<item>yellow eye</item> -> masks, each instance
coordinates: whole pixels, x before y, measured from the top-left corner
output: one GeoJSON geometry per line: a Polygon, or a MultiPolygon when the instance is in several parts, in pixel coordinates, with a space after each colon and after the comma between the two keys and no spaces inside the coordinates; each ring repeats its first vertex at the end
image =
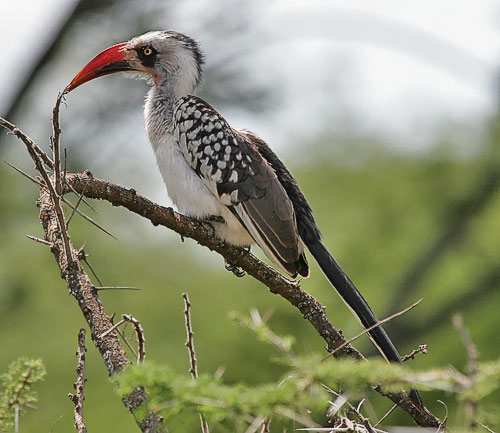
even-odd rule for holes
{"type": "Polygon", "coordinates": [[[153,52],[152,48],[148,47],[144,48],[143,51],[144,55],[149,56],[153,54],[153,52]]]}

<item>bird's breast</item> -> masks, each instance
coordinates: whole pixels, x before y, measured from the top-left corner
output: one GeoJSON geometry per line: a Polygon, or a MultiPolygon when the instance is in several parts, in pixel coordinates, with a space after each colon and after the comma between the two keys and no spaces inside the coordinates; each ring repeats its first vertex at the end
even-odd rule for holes
{"type": "Polygon", "coordinates": [[[165,134],[159,141],[152,142],[159,168],[167,188],[168,195],[181,213],[202,220],[207,217],[216,215],[224,218],[226,224],[213,223],[218,237],[234,245],[245,246],[253,244],[253,240],[246,230],[228,208],[219,201],[207,187],[203,181],[187,163],[173,135],[165,134]]]}

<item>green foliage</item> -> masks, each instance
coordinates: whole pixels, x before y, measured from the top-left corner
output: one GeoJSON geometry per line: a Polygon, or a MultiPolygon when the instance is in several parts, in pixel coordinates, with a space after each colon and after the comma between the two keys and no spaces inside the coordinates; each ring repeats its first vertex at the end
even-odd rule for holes
{"type": "Polygon", "coordinates": [[[7,373],[0,375],[0,431],[7,431],[13,428],[14,424],[16,409],[21,414],[32,404],[37,401],[37,394],[32,386],[43,379],[46,373],[44,365],[40,359],[34,359],[20,358],[9,365],[7,373]]]}
{"type": "MultiPolygon", "coordinates": [[[[260,416],[272,421],[273,425],[284,426],[292,419],[310,427],[314,421],[324,426],[327,421],[328,400],[335,400],[331,393],[335,390],[353,402],[366,396],[367,391],[374,386],[381,386],[383,390],[395,392],[415,387],[422,391],[444,389],[453,393],[454,397],[461,405],[460,413],[468,413],[456,427],[469,425],[471,431],[480,424],[493,421],[485,399],[491,393],[499,390],[500,368],[500,359],[493,362],[477,363],[477,371],[466,375],[451,367],[440,368],[418,371],[410,368],[388,363],[380,359],[373,359],[368,362],[361,362],[351,359],[322,358],[321,354],[315,353],[298,356],[293,351],[290,336],[280,336],[271,331],[255,309],[250,317],[231,312],[232,317],[240,324],[254,332],[260,340],[277,347],[282,353],[277,361],[289,367],[279,381],[253,386],[241,383],[231,385],[206,374],[194,380],[187,374],[179,375],[170,367],[150,362],[128,368],[125,372],[113,378],[119,394],[123,397],[139,386],[145,386],[150,398],[147,407],[141,408],[141,413],[135,414],[140,420],[145,414],[147,409],[160,412],[166,419],[167,427],[171,423],[185,422],[190,418],[194,421],[201,412],[212,428],[235,432],[246,431],[249,422],[260,416]],[[466,407],[473,407],[472,411],[466,407]]],[[[339,414],[349,413],[349,407],[345,407],[339,414]]],[[[334,422],[335,417],[327,422],[334,422]]]]}
{"type": "Polygon", "coordinates": [[[213,426],[223,426],[229,431],[245,431],[248,425],[242,421],[260,415],[267,417],[278,414],[285,408],[290,408],[303,405],[309,408],[315,408],[319,405],[325,408],[327,404],[326,392],[317,387],[313,387],[309,383],[306,389],[301,378],[291,378],[276,383],[251,386],[242,383],[230,385],[225,384],[209,375],[204,374],[194,380],[187,375],[179,375],[169,367],[148,362],[142,365],[132,367],[122,374],[113,379],[118,385],[118,391],[121,396],[127,394],[140,385],[144,385],[150,397],[148,408],[160,412],[165,418],[168,426],[170,421],[176,418],[181,418],[186,423],[190,416],[196,418],[198,412],[203,413],[207,421],[213,426]],[[322,398],[313,398],[315,394],[320,394],[322,398]]]}

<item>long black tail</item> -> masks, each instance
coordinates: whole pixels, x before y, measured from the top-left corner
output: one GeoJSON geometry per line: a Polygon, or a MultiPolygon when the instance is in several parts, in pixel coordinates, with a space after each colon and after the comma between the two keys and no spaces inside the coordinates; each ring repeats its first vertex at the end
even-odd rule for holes
{"type": "MultiPolygon", "coordinates": [[[[306,245],[329,281],[343,299],[352,310],[366,329],[375,325],[378,321],[370,307],[362,295],[319,239],[310,241],[306,241],[306,245]]],[[[372,340],[387,360],[391,362],[402,364],[401,358],[397,350],[381,325],[368,332],[372,340]]],[[[423,406],[423,403],[419,394],[416,390],[411,390],[410,397],[416,405],[423,406]]]]}

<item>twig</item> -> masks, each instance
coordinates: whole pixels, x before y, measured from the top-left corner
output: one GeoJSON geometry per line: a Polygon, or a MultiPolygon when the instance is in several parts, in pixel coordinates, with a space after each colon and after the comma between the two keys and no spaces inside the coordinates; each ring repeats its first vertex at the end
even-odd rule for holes
{"type": "Polygon", "coordinates": [[[39,243],[52,247],[53,244],[47,241],[36,237],[31,235],[26,235],[27,238],[39,243]]]}
{"type": "Polygon", "coordinates": [[[440,400],[436,400],[436,401],[444,406],[445,410],[445,415],[443,419],[441,421],[438,427],[438,429],[436,433],[439,433],[446,430],[446,424],[448,419],[449,411],[447,406],[444,402],[440,400]]]}
{"type": "MultiPolygon", "coordinates": [[[[189,356],[190,362],[190,366],[189,371],[193,379],[196,379],[198,376],[196,355],[194,347],[194,342],[193,338],[194,334],[192,327],[190,314],[190,310],[191,304],[187,293],[181,293],[184,300],[185,307],[184,309],[185,323],[187,338],[185,345],[188,349],[189,356]]],[[[208,424],[204,418],[203,414],[201,412],[199,413],[201,428],[203,433],[210,433],[208,424]]]]}
{"type": "Polygon", "coordinates": [[[74,412],[75,426],[78,432],[79,433],[86,433],[87,429],[83,417],[84,388],[86,380],[85,377],[85,355],[86,351],[85,344],[85,335],[86,331],[82,328],[79,332],[78,337],[78,348],[76,354],[78,358],[77,367],[76,369],[77,377],[74,387],[76,394],[68,394],[69,399],[74,403],[75,407],[74,412]]]}
{"type": "Polygon", "coordinates": [[[17,167],[9,163],[8,161],[4,160],[4,164],[5,163],[12,168],[22,175],[24,176],[40,187],[45,187],[43,184],[33,177],[26,173],[24,171],[17,167]]]}
{"type": "Polygon", "coordinates": [[[64,151],[64,161],[63,176],[62,180],[66,181],[65,180],[65,179],[67,172],[67,149],[65,146],[64,151]]]}
{"type": "Polygon", "coordinates": [[[111,237],[116,240],[118,240],[116,237],[97,223],[91,218],[79,210],[78,210],[76,206],[72,204],[69,200],[65,199],[63,195],[62,200],[63,202],[72,208],[72,209],[86,220],[99,229],[111,237]]]}
{"type": "Polygon", "coordinates": [[[406,355],[402,357],[402,362],[405,362],[409,360],[410,359],[414,359],[416,354],[420,353],[425,354],[427,354],[427,344],[421,344],[417,349],[413,349],[410,354],[406,355]]]}
{"type": "MultiPolygon", "coordinates": [[[[122,319],[112,326],[102,334],[98,336],[99,339],[103,338],[108,335],[116,329],[121,325],[126,322],[132,323],[136,332],[138,345],[137,363],[143,362],[145,358],[146,354],[145,349],[145,340],[144,331],[139,321],[131,315],[127,314],[123,314],[122,319]]],[[[123,335],[124,340],[126,340],[123,335]]]]}
{"type": "Polygon", "coordinates": [[[125,320],[131,323],[134,327],[136,333],[138,345],[137,362],[138,364],[144,362],[146,354],[145,345],[145,336],[144,331],[140,322],[135,318],[131,315],[125,314],[121,316],[125,320]]]}
{"type": "Polygon", "coordinates": [[[322,361],[333,355],[340,350],[346,345],[351,343],[359,338],[365,334],[368,333],[375,328],[391,320],[404,314],[417,306],[422,302],[423,298],[421,298],[413,304],[403,310],[392,315],[384,319],[377,322],[377,323],[361,332],[343,343],[334,350],[328,354],[324,356],[321,360],[322,361]]]}
{"type": "Polygon", "coordinates": [[[59,123],[59,110],[60,104],[64,96],[64,93],[59,93],[56,103],[53,109],[52,123],[53,129],[53,134],[50,141],[54,160],[54,188],[58,196],[62,195],[61,194],[61,176],[60,153],[59,138],[61,131],[59,123]]]}
{"type": "Polygon", "coordinates": [[[50,193],[50,198],[54,205],[53,207],[57,216],[58,223],[61,229],[61,233],[63,240],[66,259],[66,266],[69,266],[73,261],[73,259],[69,243],[69,237],[66,229],[66,225],[63,212],[60,203],[60,197],[54,189],[48,174],[43,165],[42,160],[39,154],[45,154],[30,138],[15,125],[0,117],[0,125],[10,129],[12,133],[24,143],[34,163],[37,170],[42,177],[50,193]]]}
{"type": "Polygon", "coordinates": [[[194,347],[193,335],[194,335],[192,328],[190,314],[190,310],[191,304],[187,293],[183,293],[182,296],[184,300],[185,307],[184,311],[186,331],[187,335],[187,339],[185,345],[188,349],[189,358],[190,362],[190,366],[189,371],[193,379],[196,379],[198,376],[196,355],[194,347]]]}
{"type": "Polygon", "coordinates": [[[115,286],[95,286],[95,289],[99,291],[112,290],[124,290],[139,291],[143,289],[135,287],[115,286]]]}
{"type": "Polygon", "coordinates": [[[395,403],[374,425],[373,427],[375,428],[383,422],[397,407],[397,406],[395,403]]]}
{"type": "Polygon", "coordinates": [[[76,204],[73,208],[72,212],[67,220],[67,226],[69,227],[70,222],[78,208],[84,196],[85,188],[80,195],[76,204]]]}
{"type": "Polygon", "coordinates": [[[18,138],[28,147],[32,149],[35,153],[43,162],[46,165],[53,170],[54,164],[50,158],[31,138],[26,135],[14,124],[10,122],[6,119],[0,116],[0,126],[10,130],[12,134],[18,138]]]}
{"type": "Polygon", "coordinates": [[[481,423],[479,423],[477,424],[486,430],[490,433],[495,433],[494,431],[487,426],[481,423]]]}
{"type": "Polygon", "coordinates": [[[121,338],[136,358],[136,360],[138,356],[136,351],[132,346],[128,340],[124,332],[120,331],[120,329],[116,327],[116,331],[121,338]]]}
{"type": "Polygon", "coordinates": [[[93,275],[96,279],[101,287],[103,285],[101,281],[93,268],[91,264],[88,260],[89,255],[85,253],[84,249],[85,245],[85,244],[77,251],[77,255],[78,259],[84,262],[89,268],[93,275]]]}
{"type": "Polygon", "coordinates": [[[115,330],[118,327],[122,324],[126,322],[126,319],[122,318],[122,319],[115,324],[114,324],[107,330],[98,336],[99,339],[101,339],[105,337],[115,330]]]}

